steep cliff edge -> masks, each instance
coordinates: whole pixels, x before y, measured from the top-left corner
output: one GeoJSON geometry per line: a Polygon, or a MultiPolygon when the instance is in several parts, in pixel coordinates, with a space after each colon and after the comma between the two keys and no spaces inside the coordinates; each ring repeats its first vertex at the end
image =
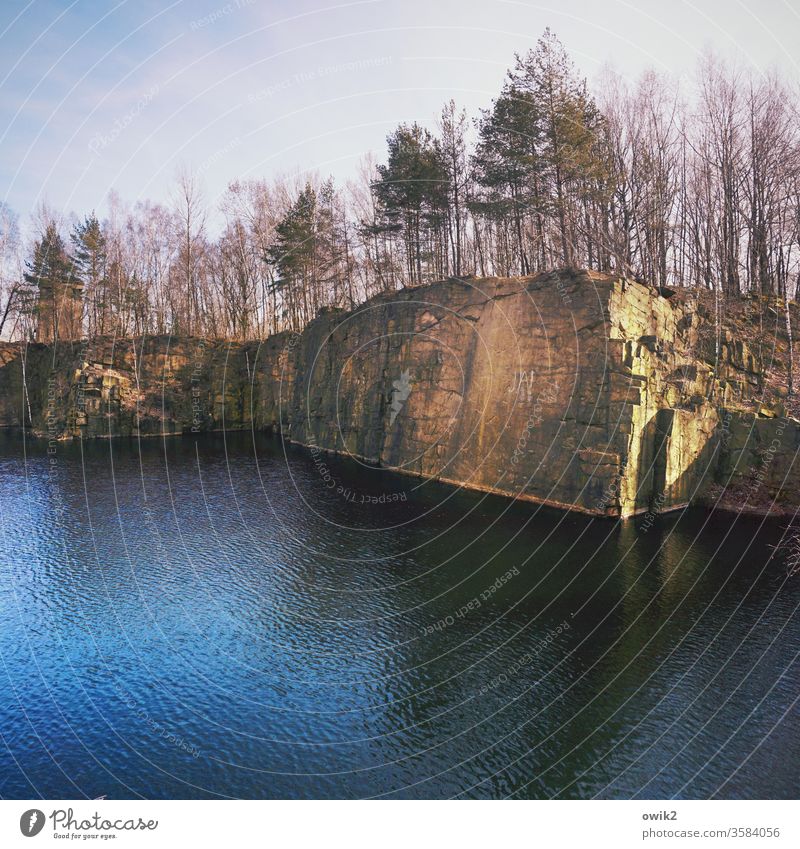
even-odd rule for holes
{"type": "Polygon", "coordinates": [[[625,516],[707,500],[762,512],[793,512],[800,499],[800,479],[794,459],[800,443],[800,424],[764,401],[764,369],[758,356],[728,331],[712,334],[706,310],[682,293],[664,292],[630,281],[586,271],[562,271],[525,278],[453,280],[376,297],[352,312],[325,311],[299,335],[280,334],[264,341],[240,344],[165,337],[130,340],[101,339],[60,346],[0,344],[0,427],[30,426],[37,435],[55,438],[187,433],[218,429],[272,429],[313,449],[349,454],[360,461],[475,488],[600,515],[625,516]]]}

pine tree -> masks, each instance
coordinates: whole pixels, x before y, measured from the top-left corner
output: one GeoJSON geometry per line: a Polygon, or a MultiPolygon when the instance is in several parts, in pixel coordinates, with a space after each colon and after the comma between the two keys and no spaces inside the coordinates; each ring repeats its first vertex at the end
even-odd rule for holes
{"type": "Polygon", "coordinates": [[[317,272],[324,295],[330,299],[333,305],[340,306],[345,302],[345,291],[349,296],[349,303],[353,301],[348,252],[345,218],[332,177],[323,183],[318,192],[316,231],[317,272]]]}
{"type": "Polygon", "coordinates": [[[66,251],[63,240],[53,222],[47,224],[41,239],[36,243],[32,258],[25,263],[28,269],[24,276],[25,281],[38,291],[36,339],[40,341],[72,340],[80,337],[82,328],[81,284],[74,274],[72,263],[66,251]]]}
{"type": "Polygon", "coordinates": [[[518,270],[525,275],[536,264],[547,267],[555,260],[570,266],[577,260],[579,236],[592,237],[579,218],[590,218],[590,205],[602,201],[608,174],[601,115],[556,36],[547,29],[535,48],[523,56],[517,55],[502,92],[479,122],[479,141],[473,161],[476,179],[483,191],[472,207],[477,214],[485,216],[501,229],[513,225],[513,234],[507,234],[506,241],[515,245],[512,255],[517,261],[504,263],[506,272],[518,270]],[[535,246],[535,257],[527,246],[532,236],[535,246]]]}
{"type": "Polygon", "coordinates": [[[72,261],[74,272],[84,286],[89,306],[90,333],[102,335],[108,330],[112,311],[112,306],[107,276],[108,253],[106,239],[99,222],[93,212],[84,222],[75,226],[71,238],[73,246],[72,261]]]}
{"type": "Polygon", "coordinates": [[[297,330],[313,316],[317,281],[315,263],[317,253],[316,229],[317,198],[313,187],[308,183],[275,229],[275,241],[268,250],[267,257],[276,269],[276,278],[274,284],[275,293],[284,299],[284,310],[288,315],[293,329],[297,330]]]}
{"type": "MultiPolygon", "coordinates": [[[[485,218],[505,235],[504,241],[508,246],[505,261],[501,260],[501,271],[506,274],[516,272],[526,274],[532,269],[526,245],[525,232],[531,217],[540,211],[538,191],[539,182],[541,130],[535,104],[529,94],[516,86],[513,80],[509,79],[490,110],[484,111],[478,125],[479,139],[472,163],[474,176],[481,190],[471,204],[471,209],[474,214],[485,218]]],[[[540,217],[537,229],[541,229],[540,217]]]]}
{"type": "Polygon", "coordinates": [[[574,264],[576,255],[578,202],[605,177],[606,159],[602,153],[602,125],[599,111],[587,91],[586,81],[578,77],[573,64],[560,40],[547,28],[535,48],[523,61],[518,57],[515,73],[522,84],[529,89],[537,104],[542,123],[543,159],[546,164],[560,236],[562,259],[567,266],[574,264]]]}
{"type": "Polygon", "coordinates": [[[408,275],[411,283],[421,283],[423,279],[423,266],[434,260],[434,270],[441,274],[442,258],[434,255],[437,237],[443,243],[442,234],[445,228],[449,189],[448,173],[440,147],[430,133],[415,123],[411,126],[402,125],[387,138],[388,150],[388,164],[378,166],[379,179],[373,187],[382,215],[382,226],[385,232],[402,234],[405,242],[408,275]]]}

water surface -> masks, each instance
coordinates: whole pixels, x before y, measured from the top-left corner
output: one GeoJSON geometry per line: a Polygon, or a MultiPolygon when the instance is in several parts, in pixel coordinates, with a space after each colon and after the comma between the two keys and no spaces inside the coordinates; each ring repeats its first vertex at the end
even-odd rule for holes
{"type": "Polygon", "coordinates": [[[798,666],[800,580],[788,576],[779,545],[786,524],[694,510],[646,523],[595,520],[365,468],[354,461],[319,458],[269,437],[228,434],[201,438],[63,444],[49,457],[45,445],[8,437],[0,441],[0,797],[297,798],[408,797],[559,798],[796,798],[800,741],[798,666]]]}

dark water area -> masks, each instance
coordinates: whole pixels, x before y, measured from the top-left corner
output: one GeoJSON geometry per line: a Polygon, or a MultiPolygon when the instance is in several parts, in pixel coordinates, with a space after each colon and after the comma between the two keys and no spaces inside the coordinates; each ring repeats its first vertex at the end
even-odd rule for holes
{"type": "Polygon", "coordinates": [[[649,521],[606,522],[370,469],[352,460],[317,457],[267,436],[231,434],[193,438],[64,444],[48,457],[46,445],[7,436],[0,443],[0,797],[215,798],[447,798],[797,798],[800,734],[798,661],[800,577],[789,577],[780,544],[787,523],[693,510],[649,521]]]}

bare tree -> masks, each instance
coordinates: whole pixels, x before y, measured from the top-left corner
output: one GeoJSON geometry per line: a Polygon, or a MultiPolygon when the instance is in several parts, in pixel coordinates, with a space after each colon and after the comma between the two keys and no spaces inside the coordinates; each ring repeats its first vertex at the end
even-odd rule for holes
{"type": "Polygon", "coordinates": [[[189,336],[200,330],[202,318],[201,311],[202,286],[201,273],[201,265],[203,254],[207,213],[200,186],[198,176],[185,166],[178,172],[174,203],[174,209],[178,227],[179,255],[179,272],[183,283],[185,298],[181,329],[189,336]]]}

